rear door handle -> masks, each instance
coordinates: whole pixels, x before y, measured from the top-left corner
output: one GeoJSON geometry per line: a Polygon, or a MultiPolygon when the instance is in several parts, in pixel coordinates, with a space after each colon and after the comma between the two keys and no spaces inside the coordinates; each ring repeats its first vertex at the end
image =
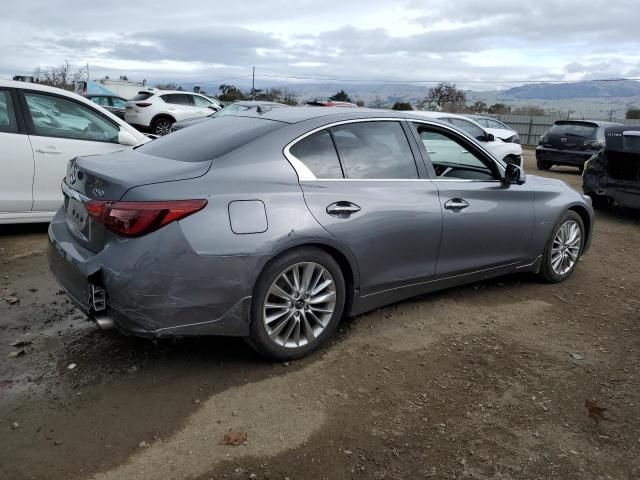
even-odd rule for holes
{"type": "Polygon", "coordinates": [[[36,150],[37,153],[50,154],[60,154],[63,153],[54,149],[49,150],[38,148],[36,150]]]}
{"type": "Polygon", "coordinates": [[[444,205],[445,209],[456,210],[461,210],[467,208],[470,204],[463,199],[458,198],[454,198],[447,201],[444,205]]]}
{"type": "Polygon", "coordinates": [[[360,211],[361,209],[359,206],[353,203],[345,201],[339,201],[327,206],[326,211],[329,215],[337,216],[342,217],[347,217],[360,211]]]}

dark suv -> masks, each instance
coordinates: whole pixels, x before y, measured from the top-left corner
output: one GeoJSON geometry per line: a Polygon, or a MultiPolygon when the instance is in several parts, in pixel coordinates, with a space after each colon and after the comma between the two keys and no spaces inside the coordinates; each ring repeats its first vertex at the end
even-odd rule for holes
{"type": "Polygon", "coordinates": [[[536,151],[537,169],[542,170],[548,170],[555,165],[577,166],[581,174],[586,161],[604,147],[605,138],[604,131],[606,127],[619,124],[608,122],[576,120],[563,120],[555,122],[551,129],[540,138],[536,151]]]}
{"type": "Polygon", "coordinates": [[[604,148],[587,162],[583,176],[583,187],[584,193],[590,196],[595,207],[600,208],[608,207],[616,203],[622,207],[640,208],[640,126],[618,126],[607,128],[605,132],[606,143],[604,148]]]}

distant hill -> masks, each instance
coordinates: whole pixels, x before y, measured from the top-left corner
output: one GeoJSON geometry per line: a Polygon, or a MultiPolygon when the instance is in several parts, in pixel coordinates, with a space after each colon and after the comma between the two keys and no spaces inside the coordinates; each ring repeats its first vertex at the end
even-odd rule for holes
{"type": "Polygon", "coordinates": [[[632,80],[617,80],[613,81],[588,81],[560,84],[551,84],[547,83],[539,84],[532,84],[511,88],[501,93],[501,97],[508,98],[526,100],[532,99],[547,100],[583,99],[588,98],[627,97],[640,96],[640,82],[632,80]]]}

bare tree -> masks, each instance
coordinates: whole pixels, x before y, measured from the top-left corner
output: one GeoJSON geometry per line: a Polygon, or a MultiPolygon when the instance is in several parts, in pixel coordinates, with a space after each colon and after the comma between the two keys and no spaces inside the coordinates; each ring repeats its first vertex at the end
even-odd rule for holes
{"type": "Polygon", "coordinates": [[[173,82],[169,82],[165,83],[161,83],[156,85],[155,88],[159,89],[160,90],[175,90],[182,91],[183,87],[173,82]]]}
{"type": "Polygon", "coordinates": [[[374,108],[379,109],[384,108],[385,103],[384,102],[380,96],[376,95],[374,99],[370,102],[369,107],[370,108],[374,108]]]}
{"type": "Polygon", "coordinates": [[[422,108],[426,107],[430,110],[462,111],[465,107],[466,99],[466,95],[464,91],[457,89],[455,84],[445,83],[443,82],[430,89],[426,97],[419,105],[422,108]]]}
{"type": "Polygon", "coordinates": [[[56,87],[72,91],[74,82],[86,79],[87,73],[86,67],[82,67],[75,71],[73,71],[68,61],[65,61],[63,65],[43,67],[40,66],[36,67],[33,74],[35,81],[42,84],[56,87]]]}

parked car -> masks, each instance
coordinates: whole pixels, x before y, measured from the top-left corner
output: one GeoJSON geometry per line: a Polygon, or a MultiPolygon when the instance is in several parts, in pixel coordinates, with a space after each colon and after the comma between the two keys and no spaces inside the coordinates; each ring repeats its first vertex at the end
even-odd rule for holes
{"type": "Polygon", "coordinates": [[[475,114],[467,115],[467,116],[491,133],[496,137],[508,142],[516,143],[520,143],[520,138],[518,133],[515,129],[503,122],[492,117],[475,114]]]}
{"type": "Polygon", "coordinates": [[[0,223],[49,222],[64,200],[60,190],[60,183],[65,174],[68,160],[77,156],[112,152],[146,142],[146,137],[120,119],[87,99],[70,92],[38,84],[0,80],[0,223]]]}
{"type": "Polygon", "coordinates": [[[235,114],[253,109],[258,109],[265,110],[275,108],[287,107],[287,105],[281,103],[265,101],[238,101],[224,107],[216,112],[211,113],[206,117],[202,117],[179,121],[174,123],[171,130],[173,132],[181,129],[204,121],[208,118],[235,114]]]}
{"type": "Polygon", "coordinates": [[[341,101],[336,101],[331,100],[327,101],[312,101],[306,102],[306,106],[335,107],[358,108],[357,104],[351,102],[341,101]]]}
{"type": "Polygon", "coordinates": [[[561,282],[571,275],[590,242],[593,213],[589,199],[557,180],[526,176],[520,167],[495,159],[479,142],[444,121],[403,112],[299,107],[274,109],[260,114],[252,110],[237,115],[217,117],[122,153],[72,159],[62,186],[67,201],[50,224],[48,257],[53,274],[75,304],[104,328],[115,326],[124,332],[142,336],[227,335],[244,336],[259,353],[281,360],[304,356],[322,344],[334,332],[342,316],[354,315],[427,292],[513,272],[536,272],[548,282],[561,282]],[[447,142],[467,153],[463,156],[452,157],[447,142]]]}
{"type": "MultiPolygon", "coordinates": [[[[451,124],[472,136],[474,138],[497,159],[502,160],[506,163],[512,163],[522,167],[522,148],[518,143],[505,142],[500,139],[496,139],[496,136],[488,130],[482,127],[475,121],[461,115],[443,112],[421,111],[416,111],[415,114],[431,118],[436,118],[451,124]]],[[[460,151],[455,154],[466,154],[460,151]]]]}
{"type": "Polygon", "coordinates": [[[540,138],[536,151],[537,169],[542,170],[548,170],[555,165],[576,166],[582,175],[584,163],[592,156],[602,149],[605,141],[605,129],[609,126],[620,124],[608,122],[576,120],[559,120],[540,138]]]}
{"type": "Polygon", "coordinates": [[[605,129],[605,147],[586,162],[583,177],[583,187],[584,193],[590,196],[595,207],[600,208],[610,207],[615,203],[620,206],[640,209],[640,126],[610,126],[605,129]]]}
{"type": "Polygon", "coordinates": [[[127,100],[123,98],[114,95],[100,94],[94,95],[87,95],[86,98],[99,105],[108,111],[112,113],[120,118],[124,120],[125,113],[127,100]]]}
{"type": "Polygon", "coordinates": [[[127,102],[126,107],[125,120],[130,124],[143,131],[148,131],[155,135],[161,136],[170,133],[172,125],[177,121],[195,118],[203,118],[221,109],[221,105],[208,96],[191,92],[182,91],[160,90],[153,88],[149,88],[141,91],[127,102]]]}

